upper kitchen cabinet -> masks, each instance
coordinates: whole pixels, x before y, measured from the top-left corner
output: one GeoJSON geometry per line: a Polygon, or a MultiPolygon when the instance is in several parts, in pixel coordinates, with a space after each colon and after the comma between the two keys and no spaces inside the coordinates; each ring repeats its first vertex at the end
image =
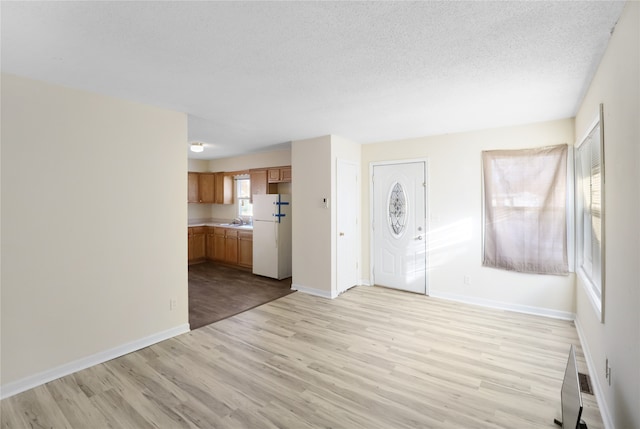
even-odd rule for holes
{"type": "Polygon", "coordinates": [[[279,183],[291,183],[291,166],[283,166],[281,167],[272,167],[261,169],[254,169],[250,170],[251,190],[251,202],[253,195],[257,195],[279,193],[279,183]]]}
{"type": "Polygon", "coordinates": [[[260,195],[267,194],[268,186],[268,169],[251,169],[250,172],[250,185],[251,189],[250,193],[251,202],[253,195],[260,195]]]}
{"type": "Polygon", "coordinates": [[[268,183],[284,183],[291,182],[291,166],[283,166],[285,167],[271,168],[268,169],[268,183]]]}
{"type": "Polygon", "coordinates": [[[216,178],[214,173],[199,173],[198,187],[199,203],[216,203],[215,192],[216,191],[215,184],[215,178],[216,178]]]}
{"type": "Polygon", "coordinates": [[[233,204],[233,177],[222,172],[215,173],[205,172],[188,172],[188,203],[218,204],[233,204]]]}
{"type": "Polygon", "coordinates": [[[286,182],[288,183],[292,181],[292,171],[290,166],[282,168],[281,169],[281,180],[282,182],[286,182]]]}
{"type": "Polygon", "coordinates": [[[199,201],[198,189],[199,173],[188,172],[188,203],[198,203],[199,201]]]}
{"type": "Polygon", "coordinates": [[[215,204],[233,204],[234,200],[233,195],[233,179],[230,175],[220,172],[215,174],[215,204]]]}

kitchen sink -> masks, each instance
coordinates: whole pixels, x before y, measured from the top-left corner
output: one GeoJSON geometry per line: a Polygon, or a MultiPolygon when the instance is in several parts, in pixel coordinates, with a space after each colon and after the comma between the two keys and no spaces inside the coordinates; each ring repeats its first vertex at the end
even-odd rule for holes
{"type": "Polygon", "coordinates": [[[248,229],[252,229],[253,227],[253,226],[248,224],[244,224],[228,223],[221,223],[223,224],[219,224],[219,226],[231,227],[235,228],[248,229]]]}

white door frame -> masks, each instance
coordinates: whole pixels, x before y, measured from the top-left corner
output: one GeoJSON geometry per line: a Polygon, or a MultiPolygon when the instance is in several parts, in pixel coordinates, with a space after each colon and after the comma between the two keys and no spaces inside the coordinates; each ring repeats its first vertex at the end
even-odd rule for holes
{"type": "Polygon", "coordinates": [[[429,173],[429,159],[425,157],[419,158],[385,161],[374,161],[369,163],[369,219],[370,255],[369,259],[370,277],[370,285],[375,286],[374,266],[375,258],[375,242],[373,225],[374,215],[374,183],[373,181],[374,167],[379,166],[423,162],[425,167],[425,176],[426,186],[424,187],[425,197],[425,235],[426,240],[425,265],[425,295],[429,295],[430,273],[429,261],[430,243],[430,226],[429,221],[430,217],[429,188],[430,184],[429,173]]]}

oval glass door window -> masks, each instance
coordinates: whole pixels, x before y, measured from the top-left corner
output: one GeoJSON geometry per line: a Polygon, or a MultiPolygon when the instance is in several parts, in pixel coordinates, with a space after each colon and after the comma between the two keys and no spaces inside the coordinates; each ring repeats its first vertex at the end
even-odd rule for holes
{"type": "Polygon", "coordinates": [[[399,237],[404,233],[407,217],[407,204],[405,191],[400,183],[396,182],[391,189],[389,197],[388,214],[389,225],[395,237],[399,237]]]}

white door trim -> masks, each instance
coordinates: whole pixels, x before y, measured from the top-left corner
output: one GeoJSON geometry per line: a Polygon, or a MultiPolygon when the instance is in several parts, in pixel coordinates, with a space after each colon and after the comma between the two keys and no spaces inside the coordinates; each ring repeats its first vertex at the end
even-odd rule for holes
{"type": "Polygon", "coordinates": [[[430,274],[430,269],[429,265],[430,259],[430,203],[429,198],[430,176],[429,159],[425,157],[418,158],[384,161],[373,161],[369,163],[369,235],[370,241],[369,245],[370,251],[369,259],[370,281],[371,286],[375,285],[374,267],[375,259],[375,242],[373,225],[374,213],[374,185],[373,181],[374,167],[379,166],[412,163],[423,162],[425,167],[425,175],[426,185],[424,189],[425,195],[425,236],[427,239],[426,245],[425,262],[425,295],[429,296],[430,274]]]}

